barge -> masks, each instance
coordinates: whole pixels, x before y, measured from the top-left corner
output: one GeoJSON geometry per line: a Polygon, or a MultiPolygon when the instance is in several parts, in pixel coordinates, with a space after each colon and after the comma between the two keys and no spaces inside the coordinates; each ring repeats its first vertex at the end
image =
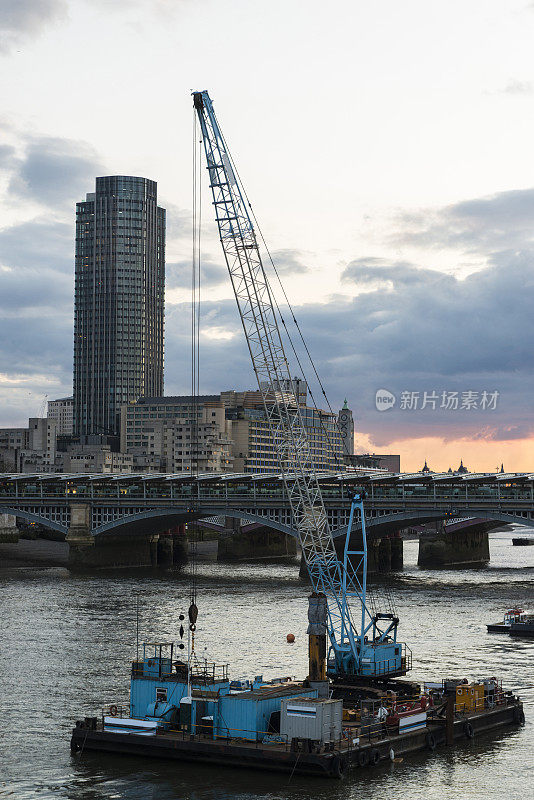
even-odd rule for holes
{"type": "Polygon", "coordinates": [[[77,721],[71,737],[72,753],[92,751],[195,762],[340,778],[352,767],[366,768],[387,760],[473,738],[479,734],[525,723],[521,700],[510,691],[504,691],[499,681],[491,678],[468,684],[464,681],[446,680],[424,686],[423,692],[413,683],[392,680],[352,687],[350,691],[287,678],[264,681],[261,675],[250,681],[229,681],[227,665],[195,661],[190,670],[185,662],[175,660],[173,643],[144,644],[142,659],[132,662],[130,702],[126,707],[111,702],[98,716],[77,721]]]}

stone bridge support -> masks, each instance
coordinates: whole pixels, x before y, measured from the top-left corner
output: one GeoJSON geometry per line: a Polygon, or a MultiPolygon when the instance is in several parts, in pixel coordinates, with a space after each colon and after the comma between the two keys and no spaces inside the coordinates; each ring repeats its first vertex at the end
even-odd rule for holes
{"type": "Polygon", "coordinates": [[[167,565],[170,551],[171,565],[174,554],[172,535],[167,537],[160,551],[160,534],[128,535],[127,530],[121,533],[108,533],[96,537],[91,534],[91,507],[89,503],[75,502],[70,505],[70,526],[65,540],[69,546],[69,566],[72,570],[144,567],[157,566],[159,552],[165,553],[163,565],[167,565]]]}
{"type": "Polygon", "coordinates": [[[492,526],[485,523],[471,527],[465,531],[447,532],[443,521],[436,524],[436,533],[420,536],[419,545],[418,566],[429,568],[472,567],[484,566],[490,559],[489,544],[487,528],[492,526]]]}
{"type": "Polygon", "coordinates": [[[182,524],[167,530],[159,534],[159,539],[157,543],[157,566],[165,567],[182,566],[186,564],[188,559],[188,543],[185,530],[185,524],[182,524]]]}
{"type": "Polygon", "coordinates": [[[221,562],[250,561],[283,558],[294,558],[296,554],[296,540],[285,533],[264,527],[259,527],[249,532],[243,531],[239,519],[225,517],[225,531],[218,537],[217,560],[221,562]]]}
{"type": "Polygon", "coordinates": [[[95,540],[91,533],[91,506],[87,503],[70,503],[70,524],[65,541],[69,544],[69,566],[73,568],[80,568],[93,565],[94,555],[95,540]]]}
{"type": "MultiPolygon", "coordinates": [[[[380,538],[367,538],[367,567],[368,575],[386,573],[403,569],[403,541],[398,533],[380,538]]],[[[343,536],[335,539],[336,550],[342,562],[345,537],[343,536]]],[[[308,572],[303,559],[301,559],[299,575],[301,579],[308,580],[308,572]]],[[[362,547],[361,533],[351,541],[351,547],[358,548],[362,547]]]]}
{"type": "Polygon", "coordinates": [[[16,517],[9,514],[0,514],[0,543],[16,543],[19,539],[19,531],[16,525],[16,517]]]}
{"type": "MultiPolygon", "coordinates": [[[[382,574],[403,569],[403,540],[395,534],[377,538],[368,538],[368,545],[367,549],[368,557],[368,574],[382,574]]],[[[361,536],[359,545],[361,548],[361,536]]]]}

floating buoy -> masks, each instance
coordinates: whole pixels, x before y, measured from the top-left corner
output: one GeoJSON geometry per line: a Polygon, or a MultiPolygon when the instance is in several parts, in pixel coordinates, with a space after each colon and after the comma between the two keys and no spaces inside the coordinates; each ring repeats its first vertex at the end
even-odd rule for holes
{"type": "Polygon", "coordinates": [[[295,642],[295,638],[294,634],[290,633],[288,633],[286,638],[288,643],[293,643],[295,642]]]}

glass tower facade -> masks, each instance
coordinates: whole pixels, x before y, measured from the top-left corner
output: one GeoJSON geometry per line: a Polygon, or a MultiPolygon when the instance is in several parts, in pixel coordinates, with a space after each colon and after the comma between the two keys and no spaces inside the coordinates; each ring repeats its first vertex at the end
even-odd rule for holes
{"type": "Polygon", "coordinates": [[[140,177],[111,176],[96,178],[96,190],[76,205],[75,307],[74,312],[74,434],[78,436],[95,435],[117,436],[120,432],[120,410],[122,405],[143,396],[159,396],[163,394],[165,246],[165,209],[157,206],[157,182],[140,177]]]}

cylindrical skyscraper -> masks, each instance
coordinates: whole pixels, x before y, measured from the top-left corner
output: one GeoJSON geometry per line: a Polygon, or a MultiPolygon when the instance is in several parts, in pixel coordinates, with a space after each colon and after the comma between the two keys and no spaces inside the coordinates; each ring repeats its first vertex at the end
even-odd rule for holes
{"type": "Polygon", "coordinates": [[[163,392],[164,295],[165,273],[165,209],[157,206],[157,182],[140,177],[111,176],[96,178],[96,190],[76,205],[75,309],[74,316],[74,433],[78,436],[97,434],[115,436],[119,434],[121,405],[144,396],[161,396],[163,392]]]}

